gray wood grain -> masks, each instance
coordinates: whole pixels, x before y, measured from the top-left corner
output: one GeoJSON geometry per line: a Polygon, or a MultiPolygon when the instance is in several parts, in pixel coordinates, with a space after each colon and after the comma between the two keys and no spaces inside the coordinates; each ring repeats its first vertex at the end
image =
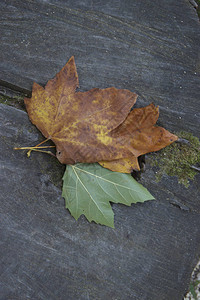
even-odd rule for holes
{"type": "MultiPolygon", "coordinates": [[[[2,299],[64,299],[89,299],[178,300],[182,298],[188,287],[191,273],[200,253],[200,203],[200,175],[196,176],[188,189],[178,184],[177,178],[164,176],[159,184],[155,180],[155,170],[150,167],[147,160],[146,172],[141,176],[141,181],[157,199],[128,207],[121,205],[113,205],[115,216],[115,230],[87,222],[83,216],[77,223],[64,208],[64,201],[61,196],[61,180],[65,168],[53,158],[34,152],[30,159],[26,158],[25,153],[13,151],[13,147],[36,144],[43,138],[28,119],[26,113],[0,104],[0,163],[1,235],[1,274],[0,279],[2,299]]],[[[160,106],[160,124],[172,131],[185,130],[199,136],[200,114],[199,94],[200,80],[200,25],[195,11],[188,1],[181,0],[109,1],[84,1],[0,0],[0,80],[1,90],[7,87],[30,94],[33,81],[43,85],[58,72],[71,56],[75,56],[80,82],[80,90],[84,91],[94,87],[103,88],[113,86],[137,92],[139,96],[137,106],[144,106],[153,101],[160,106]]]]}
{"type": "Polygon", "coordinates": [[[161,122],[167,124],[169,129],[174,130],[184,129],[199,135],[198,125],[200,121],[200,105],[198,100],[200,84],[200,27],[197,15],[190,3],[183,0],[172,1],[132,1],[128,0],[122,1],[40,1],[33,1],[1,0],[0,5],[1,13],[0,74],[1,84],[30,92],[34,81],[43,85],[59,71],[71,56],[75,56],[80,82],[81,90],[87,90],[96,87],[102,88],[113,86],[120,88],[127,88],[140,94],[139,105],[144,105],[153,101],[160,106],[161,113],[161,122]]]}
{"type": "Polygon", "coordinates": [[[114,299],[181,299],[188,286],[191,272],[195,265],[199,249],[200,237],[199,233],[200,221],[199,212],[193,202],[199,192],[199,177],[196,178],[188,190],[178,185],[176,178],[164,178],[161,184],[155,183],[155,175],[152,169],[148,168],[147,174],[142,179],[142,183],[155,195],[156,200],[128,207],[121,205],[113,205],[115,216],[115,229],[90,223],[82,216],[77,223],[64,207],[64,201],[61,195],[61,179],[65,168],[54,158],[40,153],[33,153],[29,160],[23,152],[13,150],[13,147],[36,144],[42,138],[38,131],[30,122],[25,112],[0,104],[0,169],[1,209],[1,299],[114,299]],[[182,197],[188,198],[182,209],[170,203],[174,198],[179,202],[183,201],[182,197]]]}

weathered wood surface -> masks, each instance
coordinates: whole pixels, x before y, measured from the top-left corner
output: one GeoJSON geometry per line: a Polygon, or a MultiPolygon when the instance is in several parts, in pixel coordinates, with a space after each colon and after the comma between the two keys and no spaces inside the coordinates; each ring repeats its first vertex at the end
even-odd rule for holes
{"type": "Polygon", "coordinates": [[[60,70],[71,56],[75,56],[80,82],[81,91],[96,87],[102,88],[113,86],[120,88],[126,88],[137,92],[140,96],[140,105],[146,104],[153,101],[161,107],[161,122],[168,124],[169,129],[185,129],[199,135],[199,128],[198,128],[200,105],[197,101],[199,97],[200,79],[199,75],[200,69],[200,26],[196,12],[190,3],[185,0],[167,1],[153,0],[137,1],[130,0],[122,1],[93,1],[89,0],[81,1],[52,1],[32,0],[28,1],[14,0],[0,0],[1,17],[0,52],[0,77],[3,85],[13,85],[26,91],[31,91],[33,81],[44,84],[60,70]]]}
{"type": "Polygon", "coordinates": [[[13,151],[13,147],[35,143],[42,138],[38,131],[29,121],[25,112],[0,104],[0,138],[2,142],[0,148],[1,228],[1,299],[29,299],[33,300],[60,299],[136,299],[162,299],[166,300],[181,299],[188,286],[191,272],[195,264],[199,251],[200,237],[199,233],[200,223],[199,212],[193,203],[199,189],[198,177],[188,189],[179,186],[175,178],[163,178],[161,184],[154,183],[155,175],[149,167],[142,181],[156,197],[156,200],[128,207],[121,205],[113,205],[115,216],[115,230],[89,222],[83,217],[77,222],[70,216],[69,212],[65,210],[60,187],[63,170],[62,166],[54,158],[34,152],[29,160],[23,152],[13,151]],[[176,206],[172,205],[171,201],[176,201],[176,206]]]}
{"type": "MultiPolygon", "coordinates": [[[[3,221],[1,227],[2,264],[1,271],[1,299],[135,299],[178,300],[182,298],[189,284],[190,275],[200,253],[200,201],[200,175],[196,176],[188,189],[178,184],[176,177],[163,177],[160,183],[155,183],[155,172],[147,163],[146,170],[140,181],[156,196],[156,200],[128,207],[121,205],[113,205],[115,216],[115,230],[87,222],[83,216],[77,223],[64,208],[64,201],[61,197],[60,183],[64,169],[54,158],[34,153],[29,161],[21,152],[12,151],[15,146],[36,144],[41,137],[24,112],[0,105],[0,161],[1,217],[3,221]]],[[[200,81],[200,25],[195,11],[189,2],[181,0],[173,1],[135,1],[27,1],[1,0],[0,5],[1,12],[0,21],[0,79],[1,91],[5,87],[30,92],[33,81],[44,84],[55,75],[71,56],[75,55],[81,90],[87,90],[94,87],[104,88],[110,86],[129,89],[139,94],[138,106],[145,105],[153,101],[161,107],[160,123],[170,130],[187,130],[199,136],[200,115],[199,93],[200,81]]]]}

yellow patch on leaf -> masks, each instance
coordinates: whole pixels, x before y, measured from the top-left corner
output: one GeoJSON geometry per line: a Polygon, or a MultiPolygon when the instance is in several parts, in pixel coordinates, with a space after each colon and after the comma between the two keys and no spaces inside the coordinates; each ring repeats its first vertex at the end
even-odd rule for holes
{"type": "Polygon", "coordinates": [[[140,170],[140,168],[137,157],[134,157],[133,155],[130,157],[121,159],[110,161],[100,161],[99,164],[105,168],[109,169],[116,172],[127,173],[131,173],[133,170],[138,171],[140,170]]]}

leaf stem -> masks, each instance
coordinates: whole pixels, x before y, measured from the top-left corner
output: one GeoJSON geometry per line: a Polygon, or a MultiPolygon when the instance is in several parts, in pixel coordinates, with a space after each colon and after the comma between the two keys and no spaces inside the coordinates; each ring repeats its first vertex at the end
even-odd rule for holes
{"type": "Polygon", "coordinates": [[[33,147],[15,147],[14,150],[30,150],[27,152],[27,156],[30,157],[31,151],[36,151],[46,153],[51,155],[55,157],[55,155],[50,151],[41,150],[41,149],[48,148],[55,148],[55,146],[39,146],[41,145],[49,140],[49,139],[50,138],[46,139],[37,145],[33,147]]]}
{"type": "Polygon", "coordinates": [[[49,140],[49,138],[45,139],[45,140],[41,142],[37,145],[34,147],[37,147],[41,145],[49,140]]]}
{"type": "MultiPolygon", "coordinates": [[[[30,150],[35,151],[49,154],[55,157],[56,157],[56,155],[50,151],[41,150],[33,148],[33,149],[30,150]]],[[[41,146],[41,148],[42,148],[42,147],[41,146]]],[[[28,156],[28,153],[27,154],[28,156]]]]}
{"type": "Polygon", "coordinates": [[[36,149],[51,148],[55,148],[55,146],[45,146],[37,147],[39,146],[36,146],[32,147],[18,147],[20,148],[16,147],[15,146],[14,150],[32,150],[36,149]]]}
{"type": "MultiPolygon", "coordinates": [[[[33,148],[36,148],[49,140],[49,138],[46,139],[38,144],[39,145],[37,145],[33,148]]],[[[31,153],[31,151],[34,149],[30,149],[27,153],[27,156],[30,157],[31,153]]]]}

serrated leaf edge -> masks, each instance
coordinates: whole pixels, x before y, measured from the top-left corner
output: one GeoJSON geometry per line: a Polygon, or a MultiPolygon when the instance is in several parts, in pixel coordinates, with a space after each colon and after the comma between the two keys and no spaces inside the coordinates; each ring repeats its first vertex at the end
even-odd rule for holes
{"type": "MultiPolygon", "coordinates": [[[[77,167],[77,165],[75,166],[71,165],[71,166],[74,170],[75,168],[81,171],[82,172],[89,174],[91,176],[93,176],[101,180],[107,181],[108,182],[116,186],[116,190],[117,188],[117,186],[128,189],[129,190],[135,191],[135,190],[128,187],[114,182],[107,179],[105,179],[103,175],[101,176],[96,175],[90,172],[89,172],[77,167]]],[[[142,194],[142,192],[138,191],[136,192],[142,194]]],[[[155,199],[152,195],[152,200],[155,199]]],[[[145,190],[146,188],[142,186],[145,190]]],[[[121,174],[125,174],[123,173],[118,173],[121,174]]],[[[114,172],[112,173],[116,173],[118,172],[114,172]]],[[[137,183],[139,184],[138,181],[137,183]]],[[[120,191],[119,193],[121,194],[120,191]]],[[[127,175],[126,173],[125,175],[127,175]]]]}

